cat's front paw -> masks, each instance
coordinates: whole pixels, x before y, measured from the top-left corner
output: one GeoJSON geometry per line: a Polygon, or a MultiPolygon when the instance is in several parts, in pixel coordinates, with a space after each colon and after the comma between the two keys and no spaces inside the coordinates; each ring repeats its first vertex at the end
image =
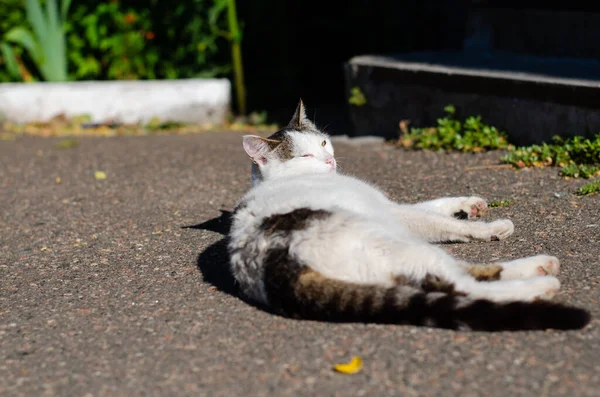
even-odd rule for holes
{"type": "Polygon", "coordinates": [[[507,238],[514,233],[514,226],[513,222],[507,219],[501,219],[488,224],[489,228],[489,241],[496,241],[503,240],[507,238]]]}
{"type": "Polygon", "coordinates": [[[475,219],[480,217],[487,211],[488,207],[486,200],[480,197],[473,196],[471,197],[466,197],[462,199],[459,207],[459,211],[453,214],[454,217],[461,219],[475,219]]]}

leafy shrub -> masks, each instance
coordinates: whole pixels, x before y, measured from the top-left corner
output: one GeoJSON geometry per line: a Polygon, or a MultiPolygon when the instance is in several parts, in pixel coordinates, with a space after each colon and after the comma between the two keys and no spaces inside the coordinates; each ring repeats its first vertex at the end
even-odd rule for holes
{"type": "MultiPolygon", "coordinates": [[[[230,72],[229,36],[226,29],[227,25],[222,1],[206,0],[183,0],[175,2],[152,0],[141,2],[134,0],[80,0],[72,4],[66,24],[69,80],[98,79],[170,79],[222,75],[230,72]]],[[[23,0],[1,0],[0,5],[0,42],[5,33],[16,27],[31,28],[24,11],[23,0]]],[[[0,81],[30,80],[27,75],[35,72],[31,58],[19,47],[13,47],[19,70],[18,76],[7,71],[6,59],[0,57],[0,81]]]]}
{"type": "Polygon", "coordinates": [[[74,68],[74,78],[82,79],[168,79],[210,76],[226,73],[230,70],[228,58],[224,57],[221,65],[215,59],[226,43],[221,29],[222,17],[210,23],[210,12],[215,8],[212,0],[190,0],[175,2],[149,0],[142,5],[136,1],[107,2],[101,3],[91,2],[79,4],[74,10],[69,37],[70,50],[69,57],[74,68]]]}
{"type": "Polygon", "coordinates": [[[130,79],[155,78],[154,68],[159,58],[158,52],[147,43],[152,37],[147,10],[140,13],[136,13],[128,9],[123,10],[120,2],[104,2],[92,7],[82,3],[75,8],[67,28],[68,36],[69,59],[71,63],[71,74],[74,79],[130,79]]]}
{"type": "MultiPolygon", "coordinates": [[[[0,41],[3,41],[5,34],[15,27],[22,26],[26,20],[25,11],[22,5],[22,0],[2,0],[0,3],[0,15],[2,16],[0,19],[0,41]]],[[[18,66],[20,70],[16,76],[10,71],[8,63],[11,61],[6,59],[4,55],[0,54],[0,82],[7,81],[21,80],[29,77],[27,72],[25,72],[23,62],[21,56],[23,50],[19,47],[15,47],[13,50],[14,55],[19,65],[18,66]],[[24,77],[21,73],[25,74],[24,77]]]]}

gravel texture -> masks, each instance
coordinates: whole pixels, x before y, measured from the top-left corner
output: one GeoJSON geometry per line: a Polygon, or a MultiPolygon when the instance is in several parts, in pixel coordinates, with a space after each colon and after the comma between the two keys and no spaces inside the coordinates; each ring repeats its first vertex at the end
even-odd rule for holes
{"type": "Polygon", "coordinates": [[[222,240],[226,225],[218,210],[230,210],[249,187],[249,162],[242,151],[240,133],[227,132],[190,135],[79,139],[77,148],[55,149],[56,139],[26,138],[0,143],[0,396],[259,396],[388,396],[600,396],[600,196],[578,197],[572,193],[585,182],[560,178],[556,169],[514,171],[508,168],[484,168],[498,164],[499,154],[443,154],[403,151],[373,140],[360,145],[338,142],[336,154],[344,171],[377,183],[395,199],[410,202],[450,195],[480,195],[490,200],[513,199],[511,206],[491,209],[486,218],[510,217],[517,232],[507,241],[444,245],[455,256],[475,261],[549,253],[561,258],[563,290],[556,299],[589,309],[595,318],[584,330],[567,332],[470,333],[404,326],[322,323],[291,320],[269,314],[239,299],[227,274],[227,261],[222,240]],[[364,369],[353,375],[336,374],[331,367],[356,355],[364,359],[364,369]],[[107,174],[104,180],[94,179],[96,170],[107,174]]]}

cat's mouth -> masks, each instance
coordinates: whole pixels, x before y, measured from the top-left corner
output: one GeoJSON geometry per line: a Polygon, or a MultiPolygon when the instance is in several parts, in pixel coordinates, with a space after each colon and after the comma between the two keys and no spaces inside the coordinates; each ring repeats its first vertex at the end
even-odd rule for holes
{"type": "Polygon", "coordinates": [[[327,163],[330,167],[329,171],[331,172],[335,172],[337,167],[337,164],[335,159],[333,158],[326,160],[326,165],[327,163]]]}

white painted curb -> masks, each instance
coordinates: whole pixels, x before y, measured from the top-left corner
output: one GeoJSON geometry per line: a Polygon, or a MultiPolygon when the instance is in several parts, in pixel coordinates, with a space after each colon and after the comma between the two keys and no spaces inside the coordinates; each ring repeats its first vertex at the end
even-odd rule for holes
{"type": "Polygon", "coordinates": [[[0,84],[0,119],[21,123],[37,121],[46,121],[62,113],[69,117],[87,115],[91,117],[91,122],[105,122],[110,121],[127,123],[146,122],[156,117],[163,121],[175,121],[187,123],[203,123],[219,124],[224,122],[230,110],[231,96],[231,85],[229,79],[182,79],[176,80],[132,81],[90,81],[59,83],[40,82],[36,83],[10,83],[0,84]]]}

